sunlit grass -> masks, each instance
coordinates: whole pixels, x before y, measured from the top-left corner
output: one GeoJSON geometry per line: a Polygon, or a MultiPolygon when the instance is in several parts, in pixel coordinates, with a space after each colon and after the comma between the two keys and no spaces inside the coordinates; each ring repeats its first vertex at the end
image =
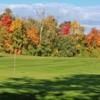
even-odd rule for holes
{"type": "Polygon", "coordinates": [[[14,99],[15,100],[21,100],[25,98],[27,98],[24,100],[78,100],[82,99],[89,100],[95,100],[93,99],[99,100],[100,98],[99,94],[100,92],[100,66],[100,59],[96,58],[69,58],[59,57],[61,58],[55,57],[39,57],[27,56],[17,55],[16,58],[15,71],[15,75],[14,72],[14,55],[4,54],[0,54],[0,88],[1,92],[0,99],[7,100],[14,100],[12,99],[16,97],[20,98],[18,99],[14,99]]]}

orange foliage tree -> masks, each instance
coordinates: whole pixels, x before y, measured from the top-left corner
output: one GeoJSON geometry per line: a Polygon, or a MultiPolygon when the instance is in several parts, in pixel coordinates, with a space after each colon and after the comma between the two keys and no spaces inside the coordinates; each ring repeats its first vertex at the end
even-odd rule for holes
{"type": "Polygon", "coordinates": [[[94,44],[98,47],[100,48],[100,37],[99,30],[95,29],[97,28],[92,28],[90,32],[90,33],[85,36],[85,39],[87,42],[86,46],[88,51],[90,49],[90,47],[94,46],[94,44]]]}
{"type": "Polygon", "coordinates": [[[28,38],[28,40],[32,43],[38,44],[40,41],[38,34],[36,30],[32,28],[32,30],[31,28],[27,34],[28,38]]]}

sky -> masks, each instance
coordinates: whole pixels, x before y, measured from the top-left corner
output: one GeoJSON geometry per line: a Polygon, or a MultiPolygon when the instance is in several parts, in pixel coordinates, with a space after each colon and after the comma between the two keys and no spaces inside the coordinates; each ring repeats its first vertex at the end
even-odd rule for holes
{"type": "Polygon", "coordinates": [[[10,8],[13,12],[14,15],[21,17],[31,17],[35,18],[36,16],[36,11],[39,10],[44,9],[47,14],[52,15],[57,19],[59,23],[63,22],[64,21],[70,21],[77,20],[81,25],[85,27],[85,32],[86,34],[89,33],[89,32],[92,27],[97,27],[95,28],[100,29],[100,0],[0,0],[0,14],[2,14],[3,13],[5,8],[10,8]]]}
{"type": "Polygon", "coordinates": [[[100,5],[100,0],[0,0],[0,4],[28,4],[41,3],[61,3],[72,4],[76,6],[91,6],[100,5]]]}

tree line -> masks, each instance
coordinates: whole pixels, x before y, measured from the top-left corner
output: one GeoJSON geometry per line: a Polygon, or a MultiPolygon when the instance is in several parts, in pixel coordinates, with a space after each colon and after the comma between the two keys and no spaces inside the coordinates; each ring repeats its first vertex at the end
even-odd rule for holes
{"type": "Polygon", "coordinates": [[[72,21],[65,21],[59,24],[58,23],[57,19],[54,16],[50,15],[44,17],[46,12],[42,11],[41,12],[37,11],[38,20],[32,17],[26,18],[15,17],[13,14],[11,9],[7,8],[6,8],[4,12],[0,16],[0,52],[3,53],[7,53],[14,54],[16,49],[19,50],[21,55],[43,56],[47,56],[68,57],[100,57],[100,31],[94,27],[92,28],[91,29],[89,33],[87,34],[84,33],[85,30],[83,26],[75,20],[71,22],[72,21]]]}

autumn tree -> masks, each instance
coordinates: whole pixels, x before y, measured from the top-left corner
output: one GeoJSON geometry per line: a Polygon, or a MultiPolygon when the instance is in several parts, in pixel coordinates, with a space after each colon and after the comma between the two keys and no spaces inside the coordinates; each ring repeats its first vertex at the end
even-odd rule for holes
{"type": "Polygon", "coordinates": [[[10,26],[12,22],[11,16],[8,14],[4,14],[1,19],[2,25],[5,26],[6,26],[8,32],[11,33],[10,26]]]}
{"type": "Polygon", "coordinates": [[[84,32],[84,27],[80,25],[77,21],[73,21],[71,24],[71,26],[70,33],[75,35],[76,34],[83,34],[84,32]]]}
{"type": "Polygon", "coordinates": [[[41,44],[43,30],[44,28],[44,21],[46,14],[46,13],[44,9],[40,10],[38,10],[36,11],[38,18],[38,24],[37,24],[39,28],[39,32],[40,42],[41,44]]]}
{"type": "Polygon", "coordinates": [[[5,25],[4,27],[0,21],[0,50],[1,52],[12,53],[13,52],[12,41],[12,34],[9,34],[8,31],[7,32],[5,25]]]}
{"type": "Polygon", "coordinates": [[[12,10],[8,8],[6,8],[3,14],[0,15],[0,21],[1,21],[3,26],[6,26],[7,31],[10,33],[13,31],[10,30],[10,26],[12,22],[15,18],[13,14],[12,15],[12,10]]]}
{"type": "Polygon", "coordinates": [[[40,40],[37,32],[35,29],[30,29],[28,33],[27,34],[28,39],[29,43],[33,43],[38,44],[40,40]]]}
{"type": "Polygon", "coordinates": [[[24,21],[23,22],[24,26],[27,32],[28,31],[30,31],[28,30],[34,28],[38,31],[36,32],[39,32],[39,27],[38,26],[39,22],[33,18],[29,17],[30,18],[23,18],[24,21]]]}
{"type": "Polygon", "coordinates": [[[27,30],[24,24],[24,20],[23,20],[20,18],[16,18],[12,23],[10,28],[13,32],[13,43],[15,50],[16,48],[21,50],[21,54],[27,54],[28,38],[27,37],[27,30]]]}
{"type": "Polygon", "coordinates": [[[65,35],[70,33],[71,22],[70,21],[66,22],[65,20],[65,22],[60,24],[60,29],[59,27],[60,33],[60,34],[65,35]]]}
{"type": "Polygon", "coordinates": [[[10,29],[10,26],[12,22],[12,13],[11,9],[7,8],[6,8],[3,14],[0,15],[0,48],[2,48],[2,51],[9,53],[12,53],[13,52],[12,41],[12,34],[8,34],[12,32],[10,29]]]}
{"type": "Polygon", "coordinates": [[[13,31],[17,29],[21,30],[22,29],[22,25],[23,23],[22,19],[18,18],[17,18],[11,23],[10,30],[13,31]]]}
{"type": "Polygon", "coordinates": [[[7,8],[3,11],[5,12],[0,15],[0,20],[2,18],[4,14],[10,14],[8,15],[12,16],[12,10],[9,8],[7,8]]]}
{"type": "Polygon", "coordinates": [[[42,39],[48,42],[52,41],[52,39],[54,39],[57,34],[57,26],[58,24],[55,18],[53,18],[55,17],[50,15],[48,16],[44,19],[44,29],[42,35],[43,33],[42,39]]]}
{"type": "Polygon", "coordinates": [[[90,33],[85,36],[85,40],[87,40],[87,46],[86,44],[87,48],[88,49],[93,46],[95,45],[96,46],[100,47],[100,37],[99,30],[95,29],[97,28],[92,28],[90,32],[90,33]]]}
{"type": "Polygon", "coordinates": [[[79,51],[81,50],[81,46],[82,46],[83,49],[83,45],[80,44],[84,44],[82,43],[84,36],[84,27],[80,25],[77,21],[72,21],[71,25],[70,32],[75,38],[77,42],[76,48],[78,52],[79,51]]]}
{"type": "Polygon", "coordinates": [[[43,27],[41,39],[40,44],[39,43],[37,50],[38,48],[37,52],[38,50],[38,55],[45,56],[50,56],[51,54],[51,45],[53,44],[53,40],[57,35],[57,24],[58,26],[57,20],[53,17],[55,16],[49,15],[44,19],[43,20],[43,27]]]}

